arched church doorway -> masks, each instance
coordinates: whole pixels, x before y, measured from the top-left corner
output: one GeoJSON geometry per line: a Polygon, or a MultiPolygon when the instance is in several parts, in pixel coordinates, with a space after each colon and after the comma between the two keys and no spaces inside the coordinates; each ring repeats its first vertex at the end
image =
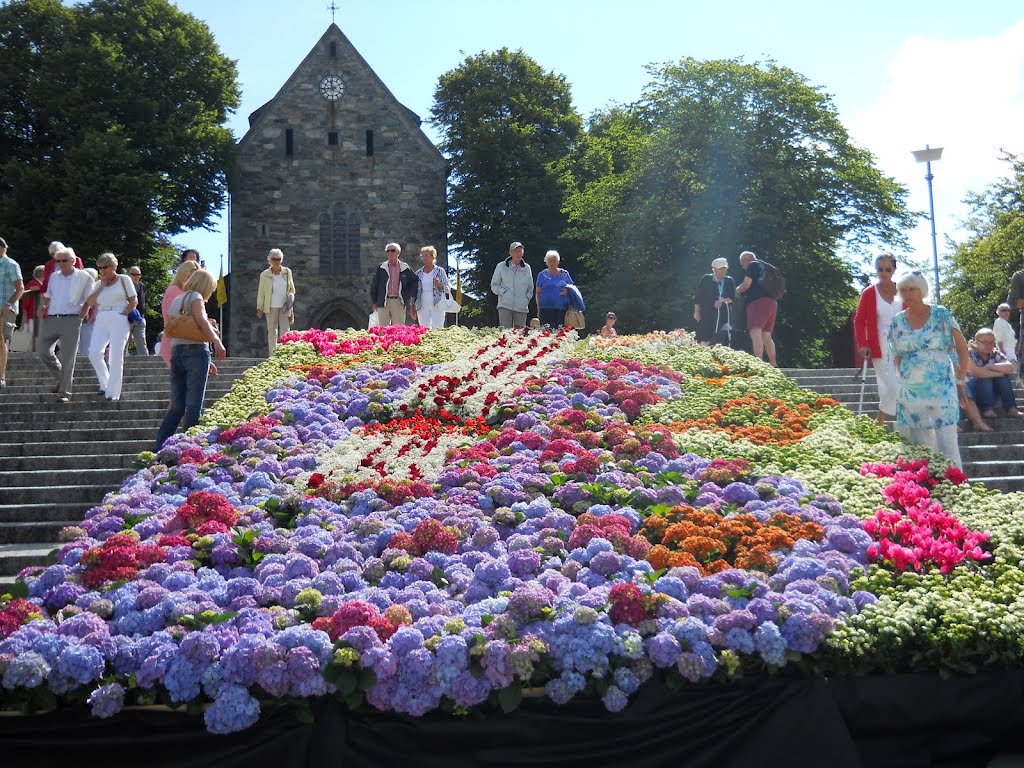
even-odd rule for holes
{"type": "Polygon", "coordinates": [[[365,316],[356,313],[352,308],[341,303],[331,303],[315,314],[310,327],[322,329],[330,329],[341,330],[353,328],[366,328],[367,320],[365,316]]]}

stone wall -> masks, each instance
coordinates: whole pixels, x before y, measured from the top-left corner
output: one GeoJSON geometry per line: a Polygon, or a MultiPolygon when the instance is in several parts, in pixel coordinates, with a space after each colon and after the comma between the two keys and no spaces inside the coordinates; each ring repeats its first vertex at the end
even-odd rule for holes
{"type": "Polygon", "coordinates": [[[246,356],[266,354],[266,325],[254,316],[259,274],[267,267],[266,254],[272,248],[281,248],[296,282],[296,328],[324,327],[325,321],[337,326],[347,322],[364,327],[369,310],[368,286],[374,269],[385,259],[384,245],[391,240],[402,244],[402,258],[418,268],[420,246],[434,244],[443,264],[446,251],[445,188],[448,164],[420,129],[418,118],[398,102],[334,24],[272,100],[250,116],[250,130],[240,142],[236,166],[231,178],[231,325],[229,354],[246,356]],[[333,274],[321,269],[321,215],[335,211],[338,204],[358,220],[359,264],[354,274],[333,274]],[[345,95],[332,103],[321,96],[320,83],[327,76],[341,77],[345,95]],[[373,131],[372,155],[368,153],[367,131],[373,131]],[[287,155],[287,129],[291,129],[291,156],[287,155]],[[337,145],[328,144],[331,132],[337,134],[337,145]]]}

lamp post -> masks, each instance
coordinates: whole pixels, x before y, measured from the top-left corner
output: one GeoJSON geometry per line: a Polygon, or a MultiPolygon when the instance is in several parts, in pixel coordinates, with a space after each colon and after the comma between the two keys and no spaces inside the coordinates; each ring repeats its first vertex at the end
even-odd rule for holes
{"type": "Polygon", "coordinates": [[[933,176],[931,169],[931,162],[941,160],[943,148],[930,148],[927,144],[925,149],[912,152],[916,162],[926,162],[926,178],[928,185],[932,246],[933,250],[933,260],[936,304],[940,303],[940,287],[935,218],[932,182],[933,176]]]}

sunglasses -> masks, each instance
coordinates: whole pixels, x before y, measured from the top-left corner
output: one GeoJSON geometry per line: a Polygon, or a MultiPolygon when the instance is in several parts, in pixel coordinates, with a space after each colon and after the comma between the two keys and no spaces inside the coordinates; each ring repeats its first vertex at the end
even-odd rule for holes
{"type": "Polygon", "coordinates": [[[97,265],[97,268],[100,270],[113,269],[113,265],[97,265]]]}
{"type": "Polygon", "coordinates": [[[69,263],[70,263],[71,259],[54,259],[54,262],[58,264],[69,263]]]}
{"type": "Polygon", "coordinates": [[[274,262],[279,262],[283,259],[277,258],[273,258],[269,261],[274,262]]]}
{"type": "Polygon", "coordinates": [[[396,249],[386,249],[386,252],[389,253],[396,253],[399,251],[396,249]]]}

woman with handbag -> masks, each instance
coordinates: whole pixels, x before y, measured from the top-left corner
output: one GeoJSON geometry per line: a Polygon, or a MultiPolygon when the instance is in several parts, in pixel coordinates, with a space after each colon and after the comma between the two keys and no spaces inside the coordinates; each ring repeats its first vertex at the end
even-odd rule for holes
{"type": "MultiPolygon", "coordinates": [[[[184,286],[188,279],[200,268],[197,261],[188,260],[183,261],[175,273],[171,283],[165,291],[161,301],[161,312],[165,330],[170,320],[170,307],[175,298],[182,295],[184,286]]],[[[165,338],[161,345],[159,354],[164,360],[169,369],[171,365],[171,346],[169,338],[165,338]]]]}
{"type": "Polygon", "coordinates": [[[545,256],[546,269],[539,272],[537,279],[535,292],[539,318],[542,325],[546,325],[552,328],[560,329],[565,326],[565,316],[569,303],[567,286],[574,283],[567,270],[559,268],[560,256],[556,250],[549,250],[545,256]]]}
{"type": "Polygon", "coordinates": [[[283,252],[276,248],[269,251],[267,259],[270,266],[261,273],[258,289],[256,314],[258,318],[266,317],[268,332],[268,346],[269,354],[273,354],[279,338],[290,330],[293,314],[294,299],[296,291],[291,270],[283,265],[283,252]]]}
{"type": "Polygon", "coordinates": [[[199,422],[209,375],[216,370],[212,363],[209,344],[213,345],[216,359],[221,360],[225,358],[225,348],[206,314],[206,302],[216,289],[218,279],[205,269],[199,269],[192,274],[184,285],[183,293],[172,301],[169,310],[170,319],[165,328],[164,344],[171,349],[170,389],[171,403],[161,424],[156,439],[156,451],[173,434],[184,416],[183,429],[187,430],[199,422]]]}
{"type": "Polygon", "coordinates": [[[124,354],[130,331],[129,316],[136,310],[138,299],[133,283],[127,275],[119,275],[116,271],[118,260],[111,252],[100,254],[96,262],[100,277],[96,288],[83,305],[81,313],[83,318],[93,306],[98,308],[88,354],[100,385],[100,391],[109,401],[119,401],[122,388],[124,354]],[[109,367],[104,354],[109,346],[109,367]]]}
{"type": "Polygon", "coordinates": [[[436,265],[436,249],[432,246],[426,246],[420,249],[420,256],[424,266],[415,272],[418,282],[416,297],[410,309],[411,315],[418,325],[429,328],[444,328],[446,312],[442,303],[451,289],[446,271],[442,268],[436,265]]]}

